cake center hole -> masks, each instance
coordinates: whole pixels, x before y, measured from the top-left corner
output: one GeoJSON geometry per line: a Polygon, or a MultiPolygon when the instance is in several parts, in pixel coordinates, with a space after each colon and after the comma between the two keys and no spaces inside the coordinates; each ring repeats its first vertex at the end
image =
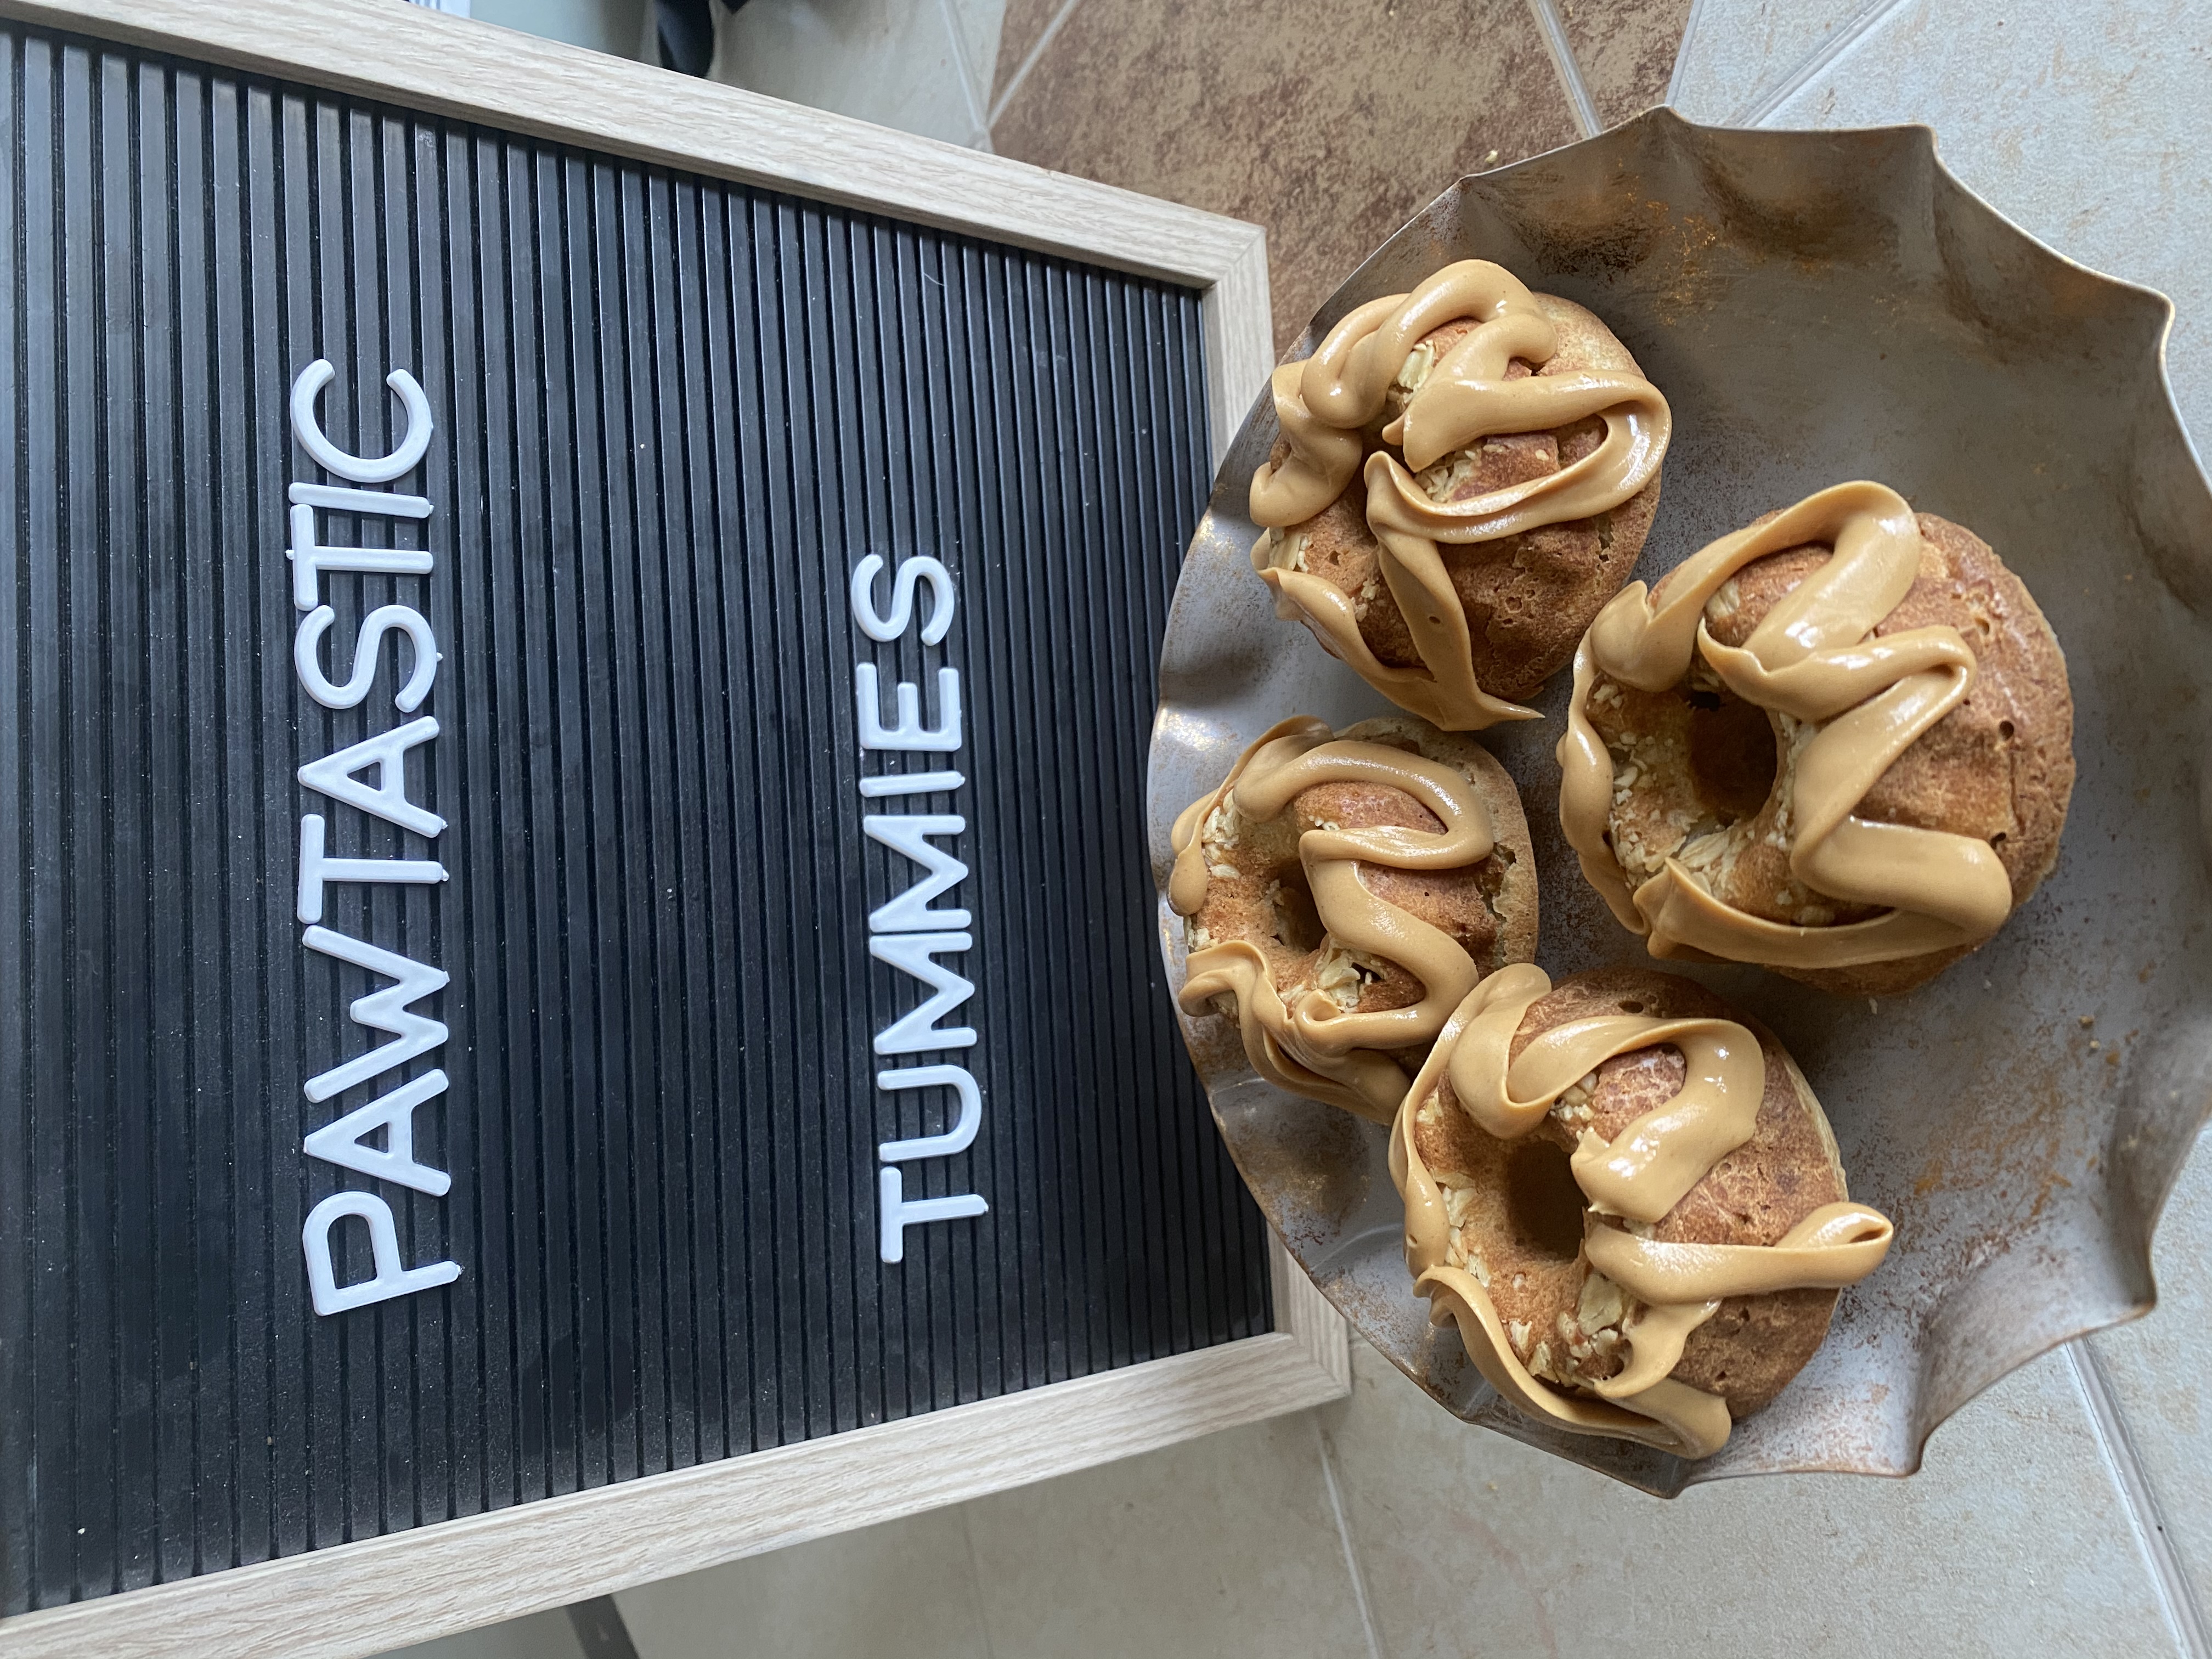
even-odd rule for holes
{"type": "Polygon", "coordinates": [[[1319,949],[1325,933],[1303,864],[1292,863],[1282,872],[1273,896],[1276,936],[1285,947],[1302,953],[1319,949]]]}
{"type": "Polygon", "coordinates": [[[1574,1179],[1567,1151],[1552,1141],[1529,1139],[1515,1143],[1508,1155],[1506,1172],[1507,1219],[1518,1243],[1528,1251],[1557,1261],[1572,1261],[1579,1252],[1583,1237],[1584,1196],[1574,1179]]]}
{"type": "Polygon", "coordinates": [[[1690,692],[1690,757],[1692,784],[1701,805],[1727,823],[1758,814],[1772,790],[1778,767],[1778,744],[1766,712],[1724,690],[1690,692]]]}

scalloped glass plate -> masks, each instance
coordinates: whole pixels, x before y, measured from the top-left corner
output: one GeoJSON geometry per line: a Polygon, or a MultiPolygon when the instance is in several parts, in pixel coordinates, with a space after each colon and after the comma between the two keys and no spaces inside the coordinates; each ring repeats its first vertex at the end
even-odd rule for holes
{"type": "MultiPolygon", "coordinates": [[[[1994,942],[1915,994],[1877,1003],[1834,999],[1749,968],[1684,968],[1772,1026],[1802,1064],[1835,1127],[1854,1192],[1897,1220],[1898,1243],[1881,1271],[1843,1297],[1827,1343],[1787,1391],[1702,1462],[1542,1427],[1500,1402],[1410,1289],[1381,1129],[1260,1083],[1223,1019],[1184,1024],[1221,1131],[1258,1202],[1297,1260],[1364,1337],[1451,1412],[1659,1494],[1722,1477],[1802,1469],[1910,1474],[1931,1430],[1978,1391],[2058,1342],[2143,1314],[2154,1302],[2148,1250],[2160,1206],[2212,1102],[2212,983],[2206,845],[2212,795],[2200,787],[2212,678],[2212,496],[2173,407],[2162,367],[2170,303],[2063,258],[2004,220],[1942,168],[1926,127],[1792,134],[1702,128],[1658,109],[1605,135],[1457,185],[1382,246],[1326,304],[1291,356],[1301,358],[1345,312],[1459,258],[1487,258],[1602,316],[1671,400],[1676,422],[1657,522],[1637,574],[1650,580],[1714,537],[1831,483],[1873,477],[1987,538],[2033,591],[2066,649],[2076,709],[2077,782],[2058,868],[1994,942]]],[[[1276,434],[1264,398],[1244,422],[1187,557],[1164,645],[1148,799],[1155,877],[1164,884],[1170,823],[1273,720],[1305,712],[1340,725],[1388,707],[1296,624],[1279,621],[1248,562],[1247,483],[1276,434]]],[[[1646,957],[1582,881],[1558,831],[1556,743],[1570,678],[1561,672],[1539,703],[1547,719],[1480,734],[1520,785],[1535,837],[1543,915],[1540,963],[1554,975],[1646,957]]],[[[1162,901],[1158,919],[1172,985],[1182,981],[1182,928],[1162,901]]]]}

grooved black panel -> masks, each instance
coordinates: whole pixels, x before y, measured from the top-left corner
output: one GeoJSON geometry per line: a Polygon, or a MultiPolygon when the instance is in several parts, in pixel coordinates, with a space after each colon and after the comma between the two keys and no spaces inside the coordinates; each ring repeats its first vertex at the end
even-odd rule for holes
{"type": "MultiPolygon", "coordinates": [[[[1222,1152],[1174,1031],[1153,940],[1139,804],[1154,656],[1174,570],[1207,485],[1196,299],[1175,289],[667,171],[10,26],[0,88],[9,149],[0,193],[0,1613],[46,1607],[799,1440],[1252,1334],[1270,1327],[1261,1228],[1222,1152]],[[427,522],[319,514],[327,541],[431,551],[431,575],[326,575],[338,664],[371,606],[420,607],[443,653],[407,790],[449,822],[434,842],[305,789],[297,767],[392,726],[405,648],[389,643],[367,702],[331,713],[295,676],[286,489],[324,479],[287,429],[289,389],[317,356],[338,371],[320,406],[335,442],[381,454],[402,426],[386,371],[419,376],[438,424],[422,465],[398,484],[434,504],[427,522]],[[971,1049],[876,1061],[871,1036],[921,1000],[915,981],[869,956],[867,915],[920,872],[861,834],[862,810],[963,813],[969,879],[935,902],[973,910],[971,1049]],[[449,1038],[390,1076],[316,1105],[302,1082],[384,1040],[346,1012],[381,980],[305,948],[293,910],[301,814],[326,817],[335,856],[442,860],[442,886],[332,886],[326,925],[452,975],[428,1003],[449,1038]],[[302,1217],[341,1186],[380,1192],[397,1211],[404,1261],[459,1261],[454,1285],[319,1318],[301,1264],[302,1217]],[[982,1194],[989,1215],[912,1229],[902,1265],[877,1260],[876,1142],[942,1125],[945,1093],[878,1092],[876,1065],[969,1064],[987,1107],[970,1152],[905,1164],[910,1192],[982,1194]],[[416,1116],[418,1156],[455,1177],[439,1199],[306,1158],[302,1136],[434,1063],[452,1086],[416,1116]],[[856,661],[931,686],[940,663],[962,673],[968,740],[957,757],[861,755],[852,683],[856,661]],[[852,622],[847,578],[865,553],[942,558],[960,596],[945,644],[873,645],[852,622]],[[958,793],[864,803],[859,775],[939,763],[965,775],[958,793]]],[[[344,1274],[369,1271],[363,1228],[342,1232],[344,1274]]]]}

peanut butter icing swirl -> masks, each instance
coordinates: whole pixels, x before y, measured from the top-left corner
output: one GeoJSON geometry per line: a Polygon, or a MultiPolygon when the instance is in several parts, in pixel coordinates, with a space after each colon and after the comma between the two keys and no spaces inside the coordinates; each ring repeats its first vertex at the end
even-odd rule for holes
{"type": "Polygon", "coordinates": [[[1463,319],[1478,324],[1430,368],[1378,436],[1402,451],[1403,460],[1381,450],[1364,459],[1368,522],[1380,544],[1379,569],[1403,614],[1422,668],[1395,668],[1376,659],[1359,632],[1354,601],[1322,578],[1273,562],[1271,537],[1255,545],[1254,565],[1276,594],[1279,615],[1306,620],[1330,650],[1400,704],[1447,730],[1474,730],[1535,713],[1486,693],[1475,680],[1469,624],[1437,545],[1484,543],[1607,512],[1638,493],[1658,471],[1671,431],[1671,412],[1656,387],[1636,373],[1594,369],[1508,379],[1514,360],[1540,367],[1559,353],[1559,335],[1537,296],[1498,264],[1471,259],[1444,267],[1410,292],[1367,302],[1339,322],[1310,360],[1278,367],[1270,384],[1287,455],[1255,473],[1249,501],[1254,521],[1274,530],[1304,522],[1334,501],[1361,469],[1367,434],[1382,419],[1421,340],[1441,325],[1463,319]],[[1602,417],[1607,433],[1595,451],[1556,472],[1453,502],[1437,501],[1413,475],[1489,436],[1551,430],[1593,416],[1602,417]]]}
{"type": "Polygon", "coordinates": [[[1476,1368],[1499,1394],[1528,1413],[1573,1431],[1626,1438],[1695,1459],[1724,1445],[1732,1425],[1725,1400],[1671,1378],[1688,1336],[1717,1311],[1723,1298],[1803,1287],[1841,1288],[1869,1275],[1885,1256],[1894,1227],[1875,1210],[1844,1201],[1815,1208],[1771,1245],[1717,1245],[1657,1242],[1613,1222],[1657,1222],[1725,1156],[1752,1137],[1765,1085],[1765,1060],[1756,1034],[1733,1020],[1612,1016],[1573,1020],[1540,1033],[1515,1057],[1510,1046],[1529,1007],[1552,989],[1548,976],[1531,964],[1511,964],[1485,979],[1454,1012],[1393,1125],[1390,1171],[1406,1205],[1406,1254],[1417,1292],[1431,1298],[1432,1322],[1455,1321],[1476,1368]],[[1452,1230],[1441,1184],[1422,1161],[1414,1133],[1416,1118],[1447,1074],[1460,1106],[1490,1134],[1508,1140],[1533,1130],[1569,1086],[1610,1058],[1661,1044],[1674,1044],[1689,1062],[1681,1090],[1607,1141],[1585,1129],[1571,1168],[1588,1200],[1583,1250],[1589,1266],[1633,1298],[1622,1328],[1631,1352],[1626,1366],[1588,1398],[1547,1387],[1521,1361],[1480,1279],[1450,1261],[1452,1230]]]}
{"type": "Polygon", "coordinates": [[[1328,942],[1395,962],[1419,980],[1425,993],[1418,1004],[1382,1011],[1348,1011],[1317,986],[1283,996],[1265,954],[1249,940],[1231,941],[1192,951],[1178,1004],[1192,1017],[1210,1013],[1214,996],[1233,994],[1248,1054],[1267,1079],[1387,1123],[1405,1091],[1405,1072],[1386,1052],[1428,1042],[1480,976],[1472,957],[1450,935],[1370,893],[1359,877],[1363,864],[1407,871],[1464,868],[1489,856],[1495,842],[1489,813],[1467,779],[1449,765],[1380,743],[1335,738],[1322,720],[1298,716],[1274,726],[1243,752],[1220,787],[1180,814],[1170,834],[1176,858],[1168,890],[1171,908],[1188,918],[1205,904],[1209,878],[1204,846],[1206,826],[1226,805],[1249,821],[1274,819],[1304,789],[1331,781],[1389,785],[1412,796],[1442,822],[1438,832],[1400,826],[1307,830],[1297,850],[1328,942]]]}
{"type": "Polygon", "coordinates": [[[1696,554],[1650,595],[1642,581],[1626,586],[1600,614],[1577,652],[1568,730],[1559,744],[1562,824],[1586,876],[1626,927],[1647,936],[1651,956],[1753,962],[1787,968],[1838,968],[1910,957],[1982,940],[1998,929],[2012,908],[2011,882],[1994,850],[1972,836],[1856,818],[1853,810],[1893,763],[1969,694],[1976,659],[1958,629],[1935,625],[1874,638],[1871,632],[1910,590],[1920,566],[1921,538],[1912,510],[1898,493],[1874,482],[1837,485],[1805,499],[1765,525],[1730,533],[1696,554]],[[1641,885],[1632,885],[1606,840],[1614,794],[1614,763],[1586,712],[1600,674],[1647,692],[1668,690],[1690,672],[1694,652],[1739,698],[1820,727],[1795,758],[1790,870],[1814,890],[1886,913],[1843,926],[1794,926],[1750,915],[1714,897],[1692,870],[1674,857],[1641,885]],[[1771,609],[1740,648],[1720,645],[1705,629],[1705,606],[1735,573],[1772,553],[1819,541],[1833,544],[1832,557],[1771,609]]]}

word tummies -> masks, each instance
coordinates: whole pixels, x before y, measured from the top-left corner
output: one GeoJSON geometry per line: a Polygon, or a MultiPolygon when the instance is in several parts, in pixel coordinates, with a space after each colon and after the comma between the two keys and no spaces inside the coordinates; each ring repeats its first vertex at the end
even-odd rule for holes
{"type": "MultiPolygon", "coordinates": [[[[973,997],[974,984],[934,959],[972,948],[968,909],[930,908],[969,876],[966,864],[932,844],[932,838],[957,837],[967,827],[960,814],[864,814],[863,833],[922,867],[921,879],[871,913],[869,952],[929,988],[928,999],[878,1032],[872,1047],[878,1056],[902,1056],[974,1047],[978,1036],[970,1027],[940,1028],[936,1023],[973,997]]],[[[878,1149],[879,1255],[886,1264],[902,1261],[906,1226],[985,1214],[989,1206],[975,1193],[908,1200],[898,1164],[963,1152],[975,1139],[983,1113],[981,1089],[967,1067],[943,1064],[888,1068],[876,1073],[877,1087],[886,1091],[950,1087],[961,1103],[952,1127],[940,1134],[882,1143],[878,1149]]],[[[854,668],[860,750],[952,755],[963,743],[959,672],[949,665],[937,670],[938,725],[923,724],[921,687],[903,681],[894,685],[895,719],[885,726],[878,667],[864,661],[854,668]]],[[[866,637],[884,644],[897,641],[914,621],[917,588],[927,583],[930,598],[919,636],[926,646],[939,646],[949,630],[957,603],[954,582],[945,566],[932,556],[905,558],[894,571],[889,612],[875,606],[875,583],[885,561],[871,553],[853,571],[849,594],[855,621],[866,637]]],[[[866,799],[957,792],[965,780],[955,770],[863,775],[858,787],[866,799]]]]}
{"type": "MultiPolygon", "coordinates": [[[[337,612],[322,587],[325,574],[341,572],[428,577],[434,567],[430,552],[326,546],[319,540],[318,510],[425,520],[433,509],[425,497],[365,486],[394,483],[416,468],[425,454],[434,425],[422,388],[406,370],[393,370],[386,381],[404,404],[407,431],[390,455],[368,460],[338,449],[320,429],[315,401],[336,371],[320,358],[301,373],[289,394],[290,428],[301,449],[340,484],[292,483],[289,491],[291,590],[301,620],[292,653],[298,678],[310,697],[328,709],[353,709],[369,697],[387,635],[402,635],[411,646],[411,667],[392,702],[409,720],[299,769],[298,781],[326,799],[434,842],[446,821],[408,799],[404,773],[409,752],[438,736],[438,721],[421,710],[434,679],[440,658],[428,618],[410,605],[380,605],[361,618],[347,679],[338,684],[325,674],[319,653],[337,612]]],[[[394,981],[349,1004],[353,1021],[389,1035],[391,1041],[306,1081],[304,1095],[318,1104],[438,1049],[448,1038],[447,1025],[415,1012],[412,1005],[447,986],[446,972],[321,925],[325,889],[338,884],[436,884],[447,878],[442,866],[431,860],[336,857],[329,849],[343,838],[319,811],[301,817],[296,909],[305,948],[394,981]]],[[[462,1269],[450,1260],[404,1267],[392,1207],[376,1193],[345,1189],[324,1199],[307,1215],[301,1238],[316,1313],[325,1316],[452,1282],[462,1269]],[[359,1216],[368,1226],[374,1273],[343,1286],[336,1282],[330,1235],[341,1218],[359,1216]]],[[[336,1166],[441,1197],[451,1188],[451,1176],[414,1158],[413,1111],[447,1091],[447,1074],[434,1068],[306,1135],[303,1151],[336,1166]],[[382,1130],[382,1148],[369,1143],[382,1130]]]]}

